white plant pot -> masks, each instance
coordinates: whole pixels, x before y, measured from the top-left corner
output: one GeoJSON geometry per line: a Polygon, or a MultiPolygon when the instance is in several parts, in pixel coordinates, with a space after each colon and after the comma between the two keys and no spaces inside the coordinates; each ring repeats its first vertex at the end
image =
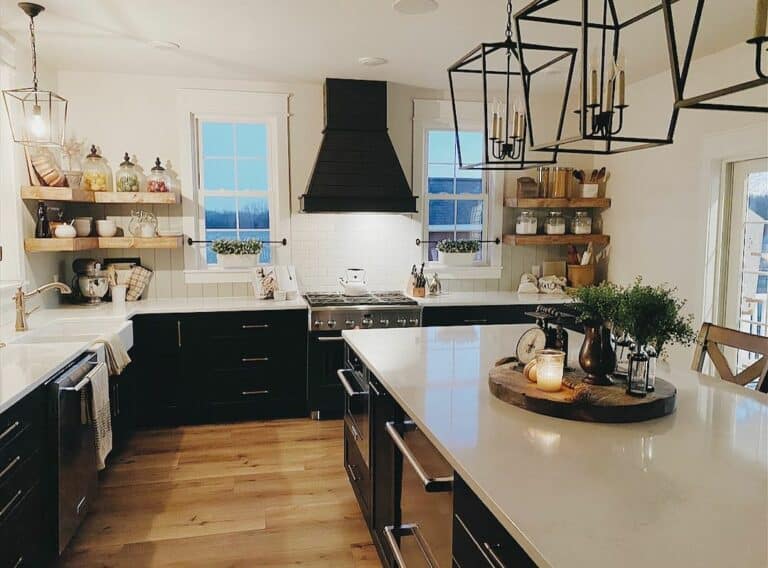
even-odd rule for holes
{"type": "Polygon", "coordinates": [[[450,253],[438,251],[438,263],[448,266],[468,266],[473,265],[476,253],[472,252],[466,253],[450,253]]]}
{"type": "Polygon", "coordinates": [[[225,268],[248,268],[256,266],[260,255],[252,254],[237,255],[235,254],[217,254],[217,262],[220,267],[225,268]]]}

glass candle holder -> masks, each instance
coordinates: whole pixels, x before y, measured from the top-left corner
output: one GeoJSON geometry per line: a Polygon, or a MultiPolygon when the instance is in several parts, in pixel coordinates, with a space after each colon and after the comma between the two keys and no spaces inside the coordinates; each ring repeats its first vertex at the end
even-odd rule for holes
{"type": "Polygon", "coordinates": [[[563,372],[565,359],[565,352],[551,349],[537,350],[536,357],[536,370],[537,380],[536,387],[540,390],[547,392],[556,392],[562,389],[563,372]]]}
{"type": "Polygon", "coordinates": [[[649,359],[644,351],[640,350],[629,356],[627,383],[627,393],[633,396],[644,397],[648,391],[648,363],[649,359]]]}

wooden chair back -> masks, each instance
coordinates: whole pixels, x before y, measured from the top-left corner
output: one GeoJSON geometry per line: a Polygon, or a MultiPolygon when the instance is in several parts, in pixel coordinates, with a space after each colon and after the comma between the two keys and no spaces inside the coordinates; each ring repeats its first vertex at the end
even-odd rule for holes
{"type": "Polygon", "coordinates": [[[696,341],[696,348],[692,364],[692,369],[701,372],[707,354],[722,379],[743,386],[757,380],[756,390],[764,393],[768,392],[768,381],[766,377],[768,373],[768,337],[760,336],[707,323],[703,323],[696,341]],[[756,361],[739,373],[734,373],[721,349],[721,345],[761,355],[756,361]]]}

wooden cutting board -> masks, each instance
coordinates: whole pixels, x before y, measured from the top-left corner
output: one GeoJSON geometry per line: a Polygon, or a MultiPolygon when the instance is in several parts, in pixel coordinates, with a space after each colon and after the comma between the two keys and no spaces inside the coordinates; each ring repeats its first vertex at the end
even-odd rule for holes
{"type": "Polygon", "coordinates": [[[665,416],[674,412],[676,401],[676,389],[670,382],[657,378],[655,382],[655,390],[644,397],[638,397],[626,394],[626,382],[618,382],[609,386],[590,385],[582,382],[585,374],[576,370],[566,370],[563,381],[564,385],[562,390],[554,393],[541,391],[523,376],[523,367],[516,361],[505,359],[497,362],[489,374],[489,386],[493,395],[505,402],[536,413],[572,420],[595,422],[621,423],[642,421],[665,416]]]}

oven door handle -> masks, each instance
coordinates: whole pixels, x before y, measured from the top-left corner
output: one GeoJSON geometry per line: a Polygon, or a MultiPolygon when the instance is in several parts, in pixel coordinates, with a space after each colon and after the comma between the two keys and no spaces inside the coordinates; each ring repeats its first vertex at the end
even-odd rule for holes
{"type": "Polygon", "coordinates": [[[337,375],[348,396],[353,397],[367,394],[363,391],[356,391],[352,388],[351,384],[345,375],[354,372],[350,369],[337,369],[337,375]]]}
{"type": "Polygon", "coordinates": [[[431,568],[439,568],[439,565],[433,556],[417,524],[406,524],[398,527],[390,526],[386,526],[384,529],[386,540],[393,555],[398,568],[407,568],[407,565],[401,552],[397,542],[397,537],[401,537],[411,536],[415,537],[417,544],[423,555],[426,565],[431,568]]]}
{"type": "MultiPolygon", "coordinates": [[[[452,475],[441,477],[430,477],[416,457],[408,447],[394,422],[386,422],[386,429],[388,434],[398,449],[415,470],[423,485],[426,492],[444,492],[452,490],[454,480],[452,475]]],[[[407,428],[415,429],[415,425],[411,422],[406,422],[402,425],[407,428]]]]}

